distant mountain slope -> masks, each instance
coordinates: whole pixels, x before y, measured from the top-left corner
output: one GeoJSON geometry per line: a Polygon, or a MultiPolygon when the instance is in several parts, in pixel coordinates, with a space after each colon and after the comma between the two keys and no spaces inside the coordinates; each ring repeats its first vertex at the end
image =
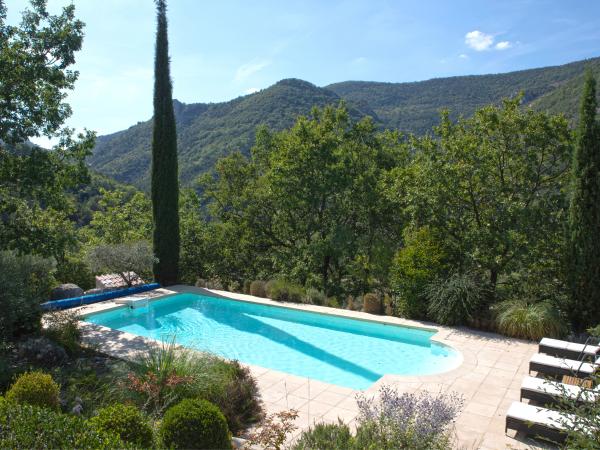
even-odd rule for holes
{"type": "MultiPolygon", "coordinates": [[[[188,184],[199,174],[211,168],[217,159],[233,151],[239,150],[247,152],[253,143],[255,130],[258,125],[263,124],[278,130],[291,126],[298,115],[309,113],[312,107],[339,103],[341,99],[334,93],[301,80],[287,79],[279,82],[265,90],[227,102],[212,104],[184,104],[174,100],[177,125],[180,175],[182,182],[188,184]]],[[[131,183],[146,190],[149,186],[150,153],[151,145],[152,123],[151,119],[114,134],[99,137],[93,155],[89,161],[94,169],[123,182],[131,183]]],[[[357,119],[365,115],[374,115],[373,111],[362,111],[350,106],[350,114],[357,119]]]]}
{"type": "MultiPolygon", "coordinates": [[[[291,126],[298,115],[309,113],[312,107],[338,103],[341,99],[345,100],[354,119],[369,114],[380,126],[420,134],[427,132],[437,123],[440,109],[448,107],[453,117],[472,114],[474,110],[486,104],[499,102],[501,98],[514,95],[521,91],[525,91],[525,103],[537,109],[555,113],[562,112],[572,119],[576,118],[584,68],[591,67],[600,77],[600,57],[564,65],[502,74],[442,78],[410,83],[391,83],[352,81],[337,83],[322,88],[298,79],[287,79],[257,93],[237,98],[228,102],[209,104],[184,104],[174,100],[175,113],[178,129],[179,158],[181,181],[189,185],[197,175],[211,168],[217,159],[237,149],[247,153],[253,142],[256,127],[263,123],[276,130],[291,126]]],[[[116,133],[99,137],[90,163],[92,168],[119,181],[133,184],[144,189],[149,189],[150,152],[152,123],[148,120],[116,133]]]]}
{"type": "Polygon", "coordinates": [[[411,83],[389,83],[350,81],[332,84],[326,87],[349,101],[359,104],[365,104],[374,110],[385,126],[419,134],[427,132],[437,121],[441,107],[449,109],[454,119],[460,115],[470,116],[479,106],[498,102],[501,98],[515,95],[521,91],[525,92],[524,102],[540,109],[546,109],[555,113],[562,112],[572,118],[576,115],[578,100],[577,89],[581,84],[583,70],[587,65],[600,74],[600,57],[564,65],[506,73],[502,74],[441,78],[411,83]],[[543,97],[549,97],[548,101],[543,101],[543,97]]]}

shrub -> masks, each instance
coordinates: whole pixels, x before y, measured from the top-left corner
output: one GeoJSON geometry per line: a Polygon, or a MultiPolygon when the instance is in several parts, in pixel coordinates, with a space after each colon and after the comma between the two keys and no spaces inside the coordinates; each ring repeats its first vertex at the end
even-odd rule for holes
{"type": "Polygon", "coordinates": [[[249,295],[251,291],[251,281],[249,280],[244,280],[243,287],[243,293],[249,295]]]}
{"type": "Polygon", "coordinates": [[[559,385],[560,398],[558,402],[553,408],[565,413],[564,418],[558,420],[566,430],[567,438],[564,448],[571,449],[580,449],[584,450],[600,448],[600,402],[596,401],[582,402],[581,398],[594,398],[597,394],[597,387],[600,382],[600,376],[597,374],[593,374],[586,380],[592,383],[588,386],[582,383],[581,387],[582,391],[578,396],[574,397],[571,393],[567,391],[566,385],[559,385]],[[575,416],[578,420],[570,420],[569,417],[575,416]]]}
{"type": "Polygon", "coordinates": [[[324,292],[314,288],[307,288],[305,296],[305,303],[313,304],[318,305],[325,305],[327,301],[327,298],[324,292]]]}
{"type": "Polygon", "coordinates": [[[419,228],[406,228],[403,233],[404,247],[397,252],[390,268],[390,285],[397,299],[396,313],[409,318],[422,319],[426,318],[427,310],[427,300],[423,291],[426,285],[444,272],[445,268],[444,262],[445,254],[443,247],[435,232],[427,226],[419,228]]]}
{"type": "Polygon", "coordinates": [[[315,425],[302,433],[297,442],[293,445],[292,450],[318,450],[322,449],[339,450],[346,450],[353,447],[353,439],[349,427],[340,420],[337,424],[328,424],[320,423],[315,425]]]}
{"type": "Polygon", "coordinates": [[[294,409],[286,411],[282,411],[268,415],[261,423],[259,427],[252,433],[248,437],[248,447],[253,449],[256,445],[261,448],[279,450],[283,449],[287,436],[298,428],[294,422],[298,417],[298,412],[294,409]]]}
{"type": "Polygon", "coordinates": [[[56,342],[66,349],[69,353],[74,354],[80,350],[80,346],[81,332],[78,326],[79,315],[69,310],[64,311],[57,311],[47,314],[44,318],[44,333],[47,337],[56,342]]]}
{"type": "Polygon", "coordinates": [[[54,278],[60,283],[72,283],[78,285],[84,290],[86,290],[94,288],[95,284],[94,276],[88,263],[83,259],[75,257],[68,257],[57,264],[54,278]]]}
{"type": "Polygon", "coordinates": [[[273,300],[285,302],[286,301],[298,303],[302,301],[305,296],[304,289],[300,286],[281,279],[274,280],[271,280],[266,284],[265,289],[267,297],[273,300]]]}
{"type": "Polygon", "coordinates": [[[340,308],[341,305],[340,304],[339,300],[335,297],[330,297],[327,299],[326,306],[333,308],[340,308]]]}
{"type": "Polygon", "coordinates": [[[544,302],[531,303],[524,300],[509,300],[498,304],[495,308],[497,313],[496,320],[496,324],[497,328],[500,332],[510,336],[534,340],[538,340],[544,337],[559,337],[563,334],[566,328],[557,308],[549,302],[543,301],[544,302]]]}
{"type": "Polygon", "coordinates": [[[227,420],[230,430],[236,433],[259,421],[263,417],[262,405],[258,388],[248,369],[235,362],[230,362],[209,354],[194,352],[176,347],[174,339],[151,349],[139,359],[134,367],[135,372],[129,374],[127,387],[134,395],[133,399],[142,408],[154,416],[160,416],[166,408],[186,398],[202,398],[215,404],[221,409],[227,420]]]}
{"type": "Polygon", "coordinates": [[[117,434],[122,441],[130,443],[138,447],[147,448],[152,446],[153,442],[153,429],[137,408],[120,404],[116,404],[111,406],[100,409],[97,415],[89,420],[89,424],[94,428],[102,432],[117,434]]]}
{"type": "Polygon", "coordinates": [[[52,275],[54,268],[53,260],[30,255],[18,256],[14,251],[0,251],[0,312],[0,339],[11,340],[20,335],[39,331],[42,312],[39,304],[48,299],[50,291],[54,282],[52,275]]]}
{"type": "Polygon", "coordinates": [[[225,418],[221,412],[216,406],[205,400],[195,399],[186,399],[169,409],[165,414],[160,426],[160,434],[163,445],[170,448],[195,449],[231,449],[231,439],[225,418]]]}
{"type": "Polygon", "coordinates": [[[165,409],[183,397],[183,393],[194,382],[194,377],[198,372],[192,363],[192,352],[178,348],[174,337],[168,341],[163,341],[159,346],[151,346],[146,353],[140,354],[134,366],[134,372],[129,373],[127,379],[127,387],[133,392],[137,394],[140,405],[146,412],[159,417],[165,409]]]}
{"type": "Polygon", "coordinates": [[[50,410],[29,405],[22,405],[0,400],[0,448],[67,448],[90,449],[103,449],[128,448],[116,435],[99,431],[91,427],[81,418],[62,414],[50,410]]]}
{"type": "Polygon", "coordinates": [[[587,333],[591,336],[598,337],[600,337],[600,324],[594,327],[590,328],[587,329],[587,333]]]}
{"type": "Polygon", "coordinates": [[[363,298],[363,311],[367,313],[376,314],[380,314],[381,312],[382,306],[380,298],[376,294],[372,293],[366,293],[363,298]]]}
{"type": "Polygon", "coordinates": [[[218,406],[226,418],[229,429],[232,433],[236,434],[246,429],[249,425],[259,422],[264,416],[262,404],[258,387],[248,368],[241,366],[238,361],[229,362],[215,359],[214,364],[206,370],[205,377],[206,381],[195,394],[218,406]]]}
{"type": "Polygon", "coordinates": [[[30,372],[22,374],[18,377],[6,394],[6,399],[17,403],[26,404],[58,410],[60,389],[57,383],[52,379],[51,375],[40,372],[30,372]]]}
{"type": "Polygon", "coordinates": [[[474,275],[470,274],[460,274],[456,273],[443,280],[436,280],[428,284],[424,291],[429,303],[428,310],[429,316],[438,323],[448,325],[459,325],[467,322],[483,301],[486,289],[482,283],[478,281],[474,275]]]}
{"type": "Polygon", "coordinates": [[[266,283],[264,281],[256,280],[250,284],[250,286],[249,291],[250,295],[258,297],[266,297],[266,292],[265,287],[266,283]]]}
{"type": "Polygon", "coordinates": [[[378,399],[368,399],[362,394],[357,395],[357,402],[359,410],[357,421],[356,448],[365,449],[389,450],[401,448],[408,448],[417,450],[442,449],[451,448],[450,426],[462,408],[463,399],[455,394],[439,394],[435,396],[427,392],[415,393],[400,393],[391,387],[383,385],[379,390],[378,399]]]}

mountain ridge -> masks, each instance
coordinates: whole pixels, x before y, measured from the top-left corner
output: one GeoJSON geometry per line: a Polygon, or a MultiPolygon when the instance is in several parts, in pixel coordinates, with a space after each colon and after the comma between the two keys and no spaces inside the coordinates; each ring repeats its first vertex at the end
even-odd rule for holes
{"type": "MultiPolygon", "coordinates": [[[[524,91],[524,105],[554,113],[562,112],[573,121],[577,117],[578,93],[585,67],[590,67],[596,74],[600,74],[600,57],[560,65],[495,74],[458,76],[403,83],[362,81],[346,81],[319,87],[309,82],[295,78],[284,79],[263,90],[220,103],[184,103],[174,99],[174,108],[178,130],[180,177],[183,184],[189,185],[200,174],[210,169],[219,158],[237,150],[247,154],[253,143],[255,128],[262,123],[276,130],[290,127],[299,115],[307,115],[314,106],[320,107],[344,101],[354,119],[370,115],[378,126],[418,134],[428,132],[437,121],[441,109],[450,109],[451,117],[468,116],[477,108],[490,103],[498,103],[501,99],[524,91]]],[[[130,183],[145,190],[149,188],[150,150],[153,120],[149,119],[115,133],[98,137],[97,144],[89,161],[92,168],[121,182],[130,183]]]]}

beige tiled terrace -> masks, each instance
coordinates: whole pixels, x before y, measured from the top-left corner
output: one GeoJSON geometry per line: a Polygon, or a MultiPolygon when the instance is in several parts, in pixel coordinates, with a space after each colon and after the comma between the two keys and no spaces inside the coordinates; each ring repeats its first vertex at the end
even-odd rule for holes
{"type": "MultiPolygon", "coordinates": [[[[433,328],[439,331],[432,339],[453,347],[462,354],[463,360],[459,367],[448,372],[429,376],[409,376],[385,375],[363,393],[371,397],[382,384],[391,385],[404,392],[427,391],[435,393],[442,392],[456,392],[464,398],[464,407],[456,422],[456,439],[461,448],[476,449],[532,448],[538,444],[512,432],[505,436],[505,414],[511,402],[519,400],[519,390],[522,379],[528,372],[528,362],[531,355],[536,352],[536,344],[468,329],[446,327],[385,316],[376,316],[364,313],[309,305],[285,304],[286,307],[405,326],[433,328]]],[[[268,412],[273,412],[293,408],[299,412],[297,434],[303,429],[318,421],[337,422],[338,418],[353,426],[357,412],[355,397],[358,391],[256,366],[249,366],[257,381],[268,412]]],[[[131,358],[139,351],[152,344],[153,340],[82,322],[86,342],[95,346],[101,351],[119,358],[131,358]]],[[[138,296],[159,298],[163,296],[181,292],[192,292],[272,305],[282,306],[281,303],[246,295],[186,286],[175,286],[168,289],[159,289],[138,296]]],[[[120,307],[110,300],[80,308],[83,314],[120,307]]]]}

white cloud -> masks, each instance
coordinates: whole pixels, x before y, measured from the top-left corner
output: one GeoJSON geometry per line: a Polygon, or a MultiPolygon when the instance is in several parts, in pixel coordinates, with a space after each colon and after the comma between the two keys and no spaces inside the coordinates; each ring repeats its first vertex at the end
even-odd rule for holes
{"type": "Polygon", "coordinates": [[[367,62],[367,58],[360,56],[362,57],[358,57],[352,60],[352,64],[358,65],[363,64],[364,64],[367,62]]]}
{"type": "Polygon", "coordinates": [[[492,35],[482,32],[478,30],[473,31],[469,32],[465,35],[465,43],[471,48],[477,51],[482,51],[487,50],[493,45],[494,39],[492,35]]]}
{"type": "Polygon", "coordinates": [[[507,41],[501,41],[496,44],[495,47],[496,50],[505,50],[511,48],[512,46],[511,42],[507,41]]]}
{"type": "Polygon", "coordinates": [[[256,87],[252,87],[247,89],[243,92],[247,95],[255,93],[259,91],[260,91],[260,89],[256,87]]]}
{"type": "Polygon", "coordinates": [[[246,79],[252,75],[260,71],[272,63],[267,60],[262,60],[260,61],[254,61],[241,65],[237,70],[234,77],[235,81],[242,81],[246,79]]]}
{"type": "Polygon", "coordinates": [[[467,59],[469,58],[467,54],[462,53],[462,55],[461,53],[458,57],[461,59],[467,59]]]}

